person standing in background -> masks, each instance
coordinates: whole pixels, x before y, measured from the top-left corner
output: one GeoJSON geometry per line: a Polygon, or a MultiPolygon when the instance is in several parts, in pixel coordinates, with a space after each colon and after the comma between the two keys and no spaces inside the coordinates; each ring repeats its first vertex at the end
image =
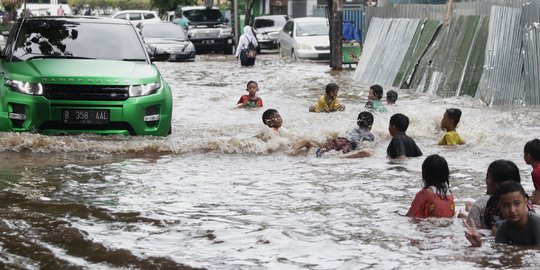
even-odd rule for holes
{"type": "Polygon", "coordinates": [[[63,16],[65,12],[62,6],[63,5],[59,5],[58,9],[57,10],[57,16],[63,16]]]}

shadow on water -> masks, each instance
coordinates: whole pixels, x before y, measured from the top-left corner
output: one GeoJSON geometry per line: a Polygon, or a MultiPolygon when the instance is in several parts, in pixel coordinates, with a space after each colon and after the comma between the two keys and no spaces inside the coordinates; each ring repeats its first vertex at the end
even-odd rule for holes
{"type": "Polygon", "coordinates": [[[163,226],[162,221],[140,217],[137,212],[111,213],[101,208],[69,202],[58,202],[43,200],[30,199],[22,195],[11,192],[0,192],[0,241],[2,248],[2,255],[0,255],[0,268],[17,269],[26,269],[30,264],[43,269],[82,269],[91,264],[104,264],[114,267],[124,267],[140,269],[194,269],[194,268],[180,264],[166,257],[155,257],[141,258],[134,255],[128,250],[119,248],[111,248],[87,238],[87,234],[72,227],[62,218],[66,216],[103,221],[121,223],[127,226],[133,223],[157,226],[163,226]],[[69,257],[79,258],[77,265],[69,257]],[[87,262],[80,266],[80,259],[87,262]]]}

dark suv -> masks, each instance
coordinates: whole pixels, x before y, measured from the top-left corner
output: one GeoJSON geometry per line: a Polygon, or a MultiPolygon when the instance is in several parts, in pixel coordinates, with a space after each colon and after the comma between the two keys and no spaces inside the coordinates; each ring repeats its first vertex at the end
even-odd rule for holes
{"type": "Polygon", "coordinates": [[[182,7],[183,14],[188,20],[188,37],[195,47],[197,52],[204,51],[222,51],[227,54],[232,54],[234,47],[234,37],[232,33],[232,29],[227,24],[228,22],[219,9],[215,7],[193,6],[195,7],[182,7]]]}

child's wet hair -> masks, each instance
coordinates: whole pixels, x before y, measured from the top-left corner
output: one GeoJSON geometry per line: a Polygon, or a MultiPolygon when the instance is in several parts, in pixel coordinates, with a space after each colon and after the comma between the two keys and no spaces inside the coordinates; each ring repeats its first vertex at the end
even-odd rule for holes
{"type": "Polygon", "coordinates": [[[249,81],[246,86],[246,88],[249,88],[249,86],[252,82],[253,83],[258,87],[258,83],[254,81],[249,81]]]}
{"type": "Polygon", "coordinates": [[[372,90],[373,95],[377,97],[378,101],[379,100],[382,98],[383,94],[383,90],[382,86],[381,86],[377,84],[370,86],[371,91],[372,90]]]}
{"type": "MultiPolygon", "coordinates": [[[[492,162],[489,166],[487,172],[491,177],[492,180],[496,183],[502,183],[507,181],[511,181],[519,183],[521,182],[520,174],[519,169],[515,163],[509,160],[498,159],[492,162]]],[[[486,177],[487,179],[487,174],[486,177]]]]}
{"type": "Polygon", "coordinates": [[[373,114],[367,111],[363,111],[361,112],[360,112],[357,118],[357,125],[360,127],[367,128],[371,128],[371,125],[372,127],[374,121],[374,117],[373,114]]]}
{"type": "Polygon", "coordinates": [[[446,110],[446,114],[447,114],[449,119],[453,121],[454,126],[457,126],[460,120],[462,113],[460,109],[456,108],[450,108],[446,110]]]}
{"type": "Polygon", "coordinates": [[[540,140],[536,138],[532,140],[527,142],[524,147],[524,152],[530,155],[536,162],[540,161],[540,140]]]}
{"type": "Polygon", "coordinates": [[[387,99],[388,102],[395,103],[397,101],[398,97],[398,96],[397,92],[393,90],[389,90],[386,95],[387,99]]]}
{"type": "Polygon", "coordinates": [[[279,112],[275,109],[267,109],[262,115],[262,120],[265,125],[267,125],[267,123],[266,121],[272,118],[272,116],[276,113],[278,113],[279,112]]]}
{"type": "Polygon", "coordinates": [[[441,198],[445,198],[448,191],[449,185],[449,170],[447,162],[444,157],[434,154],[427,157],[424,161],[422,165],[422,177],[424,184],[424,188],[431,186],[436,187],[437,191],[437,195],[441,198]]]}
{"type": "Polygon", "coordinates": [[[397,114],[392,115],[390,119],[390,125],[392,125],[396,127],[399,131],[404,132],[408,129],[409,123],[409,119],[406,115],[399,113],[395,113],[397,114]]]}
{"type": "Polygon", "coordinates": [[[498,189],[495,194],[496,201],[500,200],[501,196],[511,193],[515,192],[519,192],[527,201],[528,197],[528,196],[523,187],[520,183],[513,181],[507,181],[503,183],[502,183],[500,187],[498,189]]]}
{"type": "Polygon", "coordinates": [[[325,93],[328,94],[332,91],[337,91],[339,90],[339,86],[337,84],[333,83],[328,83],[330,84],[327,84],[325,89],[325,93]]]}

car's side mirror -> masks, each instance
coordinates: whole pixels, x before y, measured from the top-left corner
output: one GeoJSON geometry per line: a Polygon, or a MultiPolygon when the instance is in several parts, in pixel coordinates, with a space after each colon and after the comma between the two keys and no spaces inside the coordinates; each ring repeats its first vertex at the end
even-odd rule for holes
{"type": "Polygon", "coordinates": [[[293,36],[293,32],[292,31],[288,31],[288,35],[292,37],[293,36]]]}

